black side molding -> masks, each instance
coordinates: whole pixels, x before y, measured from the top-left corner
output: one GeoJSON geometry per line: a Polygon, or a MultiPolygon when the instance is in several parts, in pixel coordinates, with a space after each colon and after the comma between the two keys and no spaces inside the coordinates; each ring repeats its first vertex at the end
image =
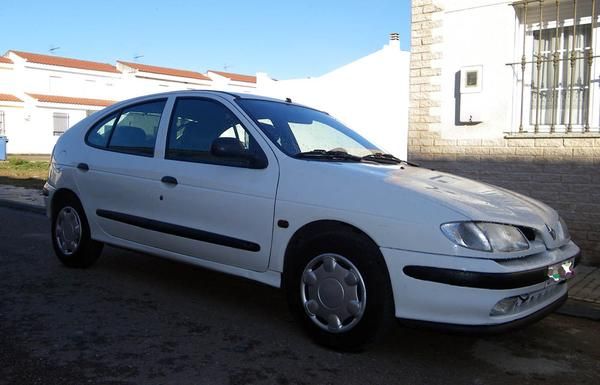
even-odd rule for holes
{"type": "Polygon", "coordinates": [[[465,287],[499,290],[519,288],[533,285],[544,282],[547,278],[547,267],[527,271],[510,273],[486,273],[425,266],[405,266],[402,271],[410,277],[421,280],[429,281],[451,285],[465,287]]]}
{"type": "Polygon", "coordinates": [[[227,236],[174,224],[154,220],[122,213],[102,209],[98,209],[95,213],[99,216],[108,219],[113,220],[134,226],[150,230],[186,238],[248,251],[256,252],[260,251],[260,245],[256,243],[227,236]]]}
{"type": "MultiPolygon", "coordinates": [[[[529,286],[545,282],[548,278],[547,273],[547,266],[525,271],[506,273],[490,273],[466,271],[461,270],[424,266],[405,266],[402,271],[411,278],[457,286],[497,290],[511,289],[529,286]]],[[[580,253],[569,258],[574,258],[576,267],[580,258],[580,253]]]]}

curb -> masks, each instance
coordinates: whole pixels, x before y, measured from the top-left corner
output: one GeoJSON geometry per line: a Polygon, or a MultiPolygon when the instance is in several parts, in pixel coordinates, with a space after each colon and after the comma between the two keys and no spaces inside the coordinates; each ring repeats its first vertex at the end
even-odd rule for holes
{"type": "Polygon", "coordinates": [[[580,318],[584,318],[596,321],[600,321],[600,305],[593,303],[574,299],[570,298],[567,302],[555,311],[555,313],[563,315],[571,316],[580,318]]]}
{"type": "Polygon", "coordinates": [[[4,207],[14,209],[25,211],[37,214],[43,215],[47,214],[46,213],[45,207],[40,206],[11,200],[4,199],[0,199],[0,207],[4,207]]]}

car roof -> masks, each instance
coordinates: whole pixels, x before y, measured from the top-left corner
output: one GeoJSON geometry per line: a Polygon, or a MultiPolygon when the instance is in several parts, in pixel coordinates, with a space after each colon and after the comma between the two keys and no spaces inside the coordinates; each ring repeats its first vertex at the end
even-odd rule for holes
{"type": "Polygon", "coordinates": [[[263,96],[255,94],[241,93],[218,90],[204,90],[199,89],[195,90],[185,90],[171,91],[162,93],[150,94],[139,97],[142,98],[160,97],[173,96],[187,96],[195,94],[202,95],[218,95],[235,99],[239,98],[244,99],[256,99],[272,101],[284,102],[284,100],[270,97],[263,96]]]}
{"type": "MultiPolygon", "coordinates": [[[[289,98],[285,100],[253,94],[245,93],[240,93],[217,90],[199,90],[183,90],[171,91],[140,96],[124,100],[118,102],[109,107],[110,110],[114,110],[128,105],[146,101],[147,100],[157,98],[166,98],[172,96],[190,97],[191,96],[214,96],[218,95],[232,101],[236,99],[245,99],[260,100],[284,103],[292,103],[297,106],[305,107],[319,111],[318,109],[294,102],[289,98]]],[[[325,111],[320,111],[327,114],[325,111]]]]}

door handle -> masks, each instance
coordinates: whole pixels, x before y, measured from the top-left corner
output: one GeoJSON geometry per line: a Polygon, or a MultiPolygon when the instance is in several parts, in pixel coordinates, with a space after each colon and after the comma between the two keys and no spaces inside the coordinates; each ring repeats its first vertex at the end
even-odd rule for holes
{"type": "Polygon", "coordinates": [[[173,185],[177,185],[178,183],[177,179],[171,176],[164,176],[161,178],[161,182],[167,184],[173,185]]]}
{"type": "Polygon", "coordinates": [[[85,172],[85,171],[89,171],[89,167],[87,163],[79,163],[77,166],[78,169],[85,172]]]}

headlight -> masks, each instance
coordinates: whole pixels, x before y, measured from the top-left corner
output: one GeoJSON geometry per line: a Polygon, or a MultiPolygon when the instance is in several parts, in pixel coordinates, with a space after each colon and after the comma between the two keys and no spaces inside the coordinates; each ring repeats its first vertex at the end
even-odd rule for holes
{"type": "Polygon", "coordinates": [[[457,245],[472,249],[484,251],[514,252],[528,249],[529,245],[528,241],[519,229],[513,226],[501,224],[482,222],[455,222],[441,225],[441,229],[445,236],[457,245]]]}

